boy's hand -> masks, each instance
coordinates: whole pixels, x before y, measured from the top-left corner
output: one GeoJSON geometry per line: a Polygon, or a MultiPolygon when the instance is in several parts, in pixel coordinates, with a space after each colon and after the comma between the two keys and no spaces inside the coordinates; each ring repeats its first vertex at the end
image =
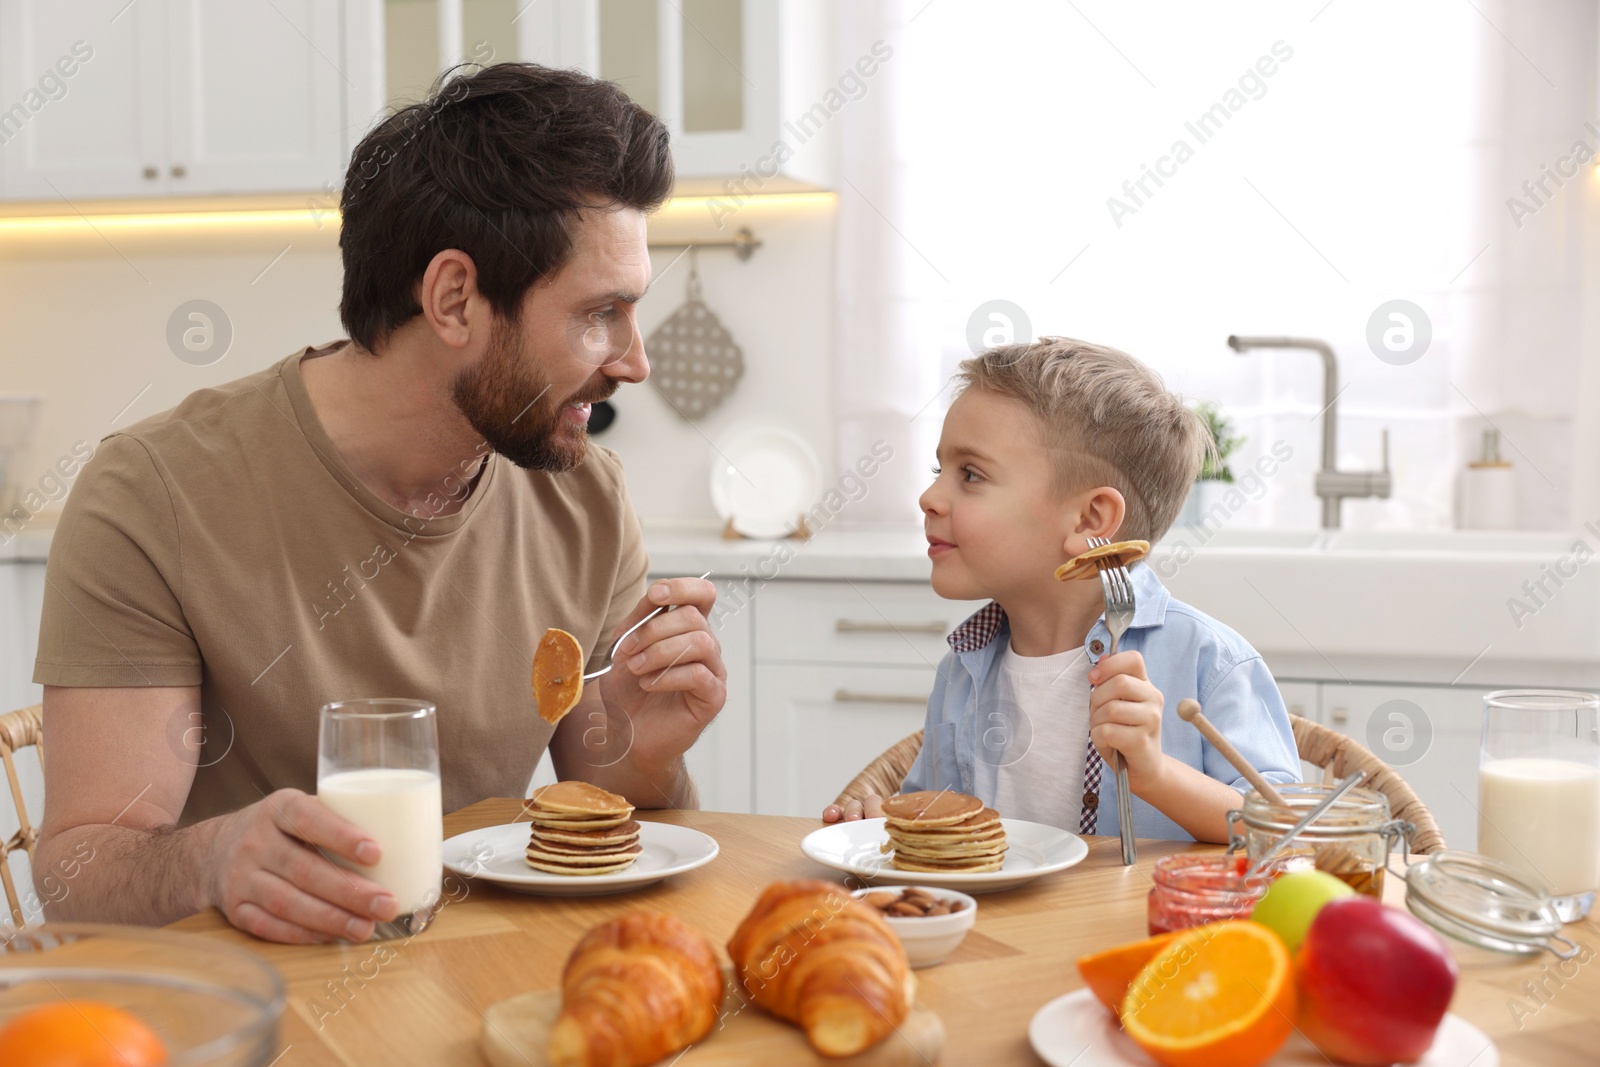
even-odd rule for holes
{"type": "Polygon", "coordinates": [[[1160,778],[1165,758],[1160,743],[1164,698],[1149,680],[1142,655],[1135,650],[1102,657],[1089,672],[1088,678],[1093,687],[1090,703],[1090,736],[1102,758],[1111,766],[1113,749],[1121,752],[1127,764],[1130,789],[1137,794],[1160,778]]]}
{"type": "Polygon", "coordinates": [[[841,821],[853,821],[865,818],[882,818],[882,798],[874,794],[868,794],[863,800],[849,799],[844,805],[830,804],[823,811],[822,818],[825,823],[833,823],[841,821]]]}

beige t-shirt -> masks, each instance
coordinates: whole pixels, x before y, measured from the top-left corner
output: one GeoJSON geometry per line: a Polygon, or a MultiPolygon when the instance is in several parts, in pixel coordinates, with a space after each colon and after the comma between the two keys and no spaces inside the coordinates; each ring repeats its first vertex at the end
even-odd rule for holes
{"type": "Polygon", "coordinates": [[[474,484],[448,478],[418,516],[406,515],[368,490],[342,461],[317,418],[301,378],[299,360],[335,352],[345,341],[298,353],[259,373],[188,397],[175,408],[104,438],[70,496],[50,549],[35,682],[72,687],[201,686],[202,722],[177,716],[166,731],[176,759],[203,729],[200,767],[181,819],[183,825],[252,804],[277,787],[315,791],[319,707],[332,700],[384,696],[436,702],[445,811],[491,796],[521,796],[553,730],[536,714],[531,691],[532,649],[547,626],[568,630],[598,658],[607,651],[610,634],[643,596],[648,560],[615,453],[592,445],[580,467],[565,475],[524,471],[493,453],[474,484]],[[440,515],[452,493],[467,500],[456,514],[440,515]]]}

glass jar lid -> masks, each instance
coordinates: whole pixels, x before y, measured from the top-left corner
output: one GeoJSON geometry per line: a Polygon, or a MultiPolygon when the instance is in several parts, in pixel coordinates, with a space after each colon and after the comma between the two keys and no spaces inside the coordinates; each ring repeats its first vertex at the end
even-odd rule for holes
{"type": "MultiPolygon", "coordinates": [[[[1390,822],[1390,809],[1387,797],[1383,793],[1357,786],[1349,790],[1313,823],[1300,833],[1301,838],[1345,837],[1355,834],[1384,832],[1390,822]]],[[[1279,806],[1254,789],[1244,797],[1242,819],[1248,827],[1283,835],[1333,792],[1336,786],[1312,783],[1278,785],[1276,790],[1285,803],[1279,806]]]]}
{"type": "Polygon", "coordinates": [[[1437,930],[1474,946],[1522,956],[1548,950],[1563,960],[1578,954],[1578,946],[1558,934],[1562,926],[1547,888],[1494,858],[1471,852],[1445,849],[1437,851],[1407,865],[1404,874],[1407,885],[1406,904],[1412,913],[1437,930]]]}

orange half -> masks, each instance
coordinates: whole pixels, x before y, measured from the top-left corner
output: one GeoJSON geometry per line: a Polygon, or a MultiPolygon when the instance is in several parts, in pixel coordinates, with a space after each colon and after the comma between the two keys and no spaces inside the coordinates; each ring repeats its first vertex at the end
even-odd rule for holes
{"type": "Polygon", "coordinates": [[[1120,1017],[1125,1033],[1163,1067],[1257,1067],[1270,1059],[1290,1036],[1295,1015],[1295,993],[1290,955],[1280,936],[1259,923],[1226,920],[1182,931],[1138,973],[1123,1002],[1120,1017]]]}
{"type": "Polygon", "coordinates": [[[554,726],[576,705],[582,694],[583,652],[576,638],[564,630],[549,627],[540,639],[535,652],[532,679],[533,689],[539,716],[554,726]]]}
{"type": "Polygon", "coordinates": [[[1115,1015],[1119,1015],[1123,1001],[1134,979],[1148,962],[1177,935],[1176,931],[1138,941],[1122,944],[1106,950],[1080,957],[1076,962],[1077,969],[1093,995],[1115,1015]]]}

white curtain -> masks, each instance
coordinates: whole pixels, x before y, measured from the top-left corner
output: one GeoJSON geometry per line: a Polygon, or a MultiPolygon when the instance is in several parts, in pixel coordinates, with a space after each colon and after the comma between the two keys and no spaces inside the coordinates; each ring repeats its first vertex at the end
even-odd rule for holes
{"type": "Polygon", "coordinates": [[[839,6],[838,58],[850,61],[882,36],[895,49],[858,105],[842,114],[834,391],[842,461],[883,437],[911,451],[861,508],[871,518],[911,520],[945,402],[938,391],[967,347],[969,317],[995,300],[1021,307],[1031,335],[1068,334],[1122,347],[1156,368],[1176,391],[1220,403],[1247,439],[1235,459],[1244,468],[1281,441],[1294,456],[1235,520],[1243,525],[1316,526],[1322,374],[1315,356],[1294,352],[1234,354],[1224,344],[1229,333],[1323,337],[1337,349],[1344,391],[1339,399],[1340,466],[1376,468],[1381,429],[1390,430],[1394,498],[1344,504],[1346,527],[1438,528],[1451,526],[1453,485],[1486,427],[1499,428],[1516,471],[1521,526],[1549,528],[1568,524],[1584,313],[1583,237],[1600,185],[1594,163],[1573,167],[1580,143],[1600,155],[1600,112],[1595,95],[1596,14],[1593,0],[1524,3],[1444,0],[1226,4],[888,0],[839,6]],[[1406,366],[1379,360],[1366,340],[1373,311],[1395,298],[1420,305],[1433,327],[1429,350],[1406,366]]]}

